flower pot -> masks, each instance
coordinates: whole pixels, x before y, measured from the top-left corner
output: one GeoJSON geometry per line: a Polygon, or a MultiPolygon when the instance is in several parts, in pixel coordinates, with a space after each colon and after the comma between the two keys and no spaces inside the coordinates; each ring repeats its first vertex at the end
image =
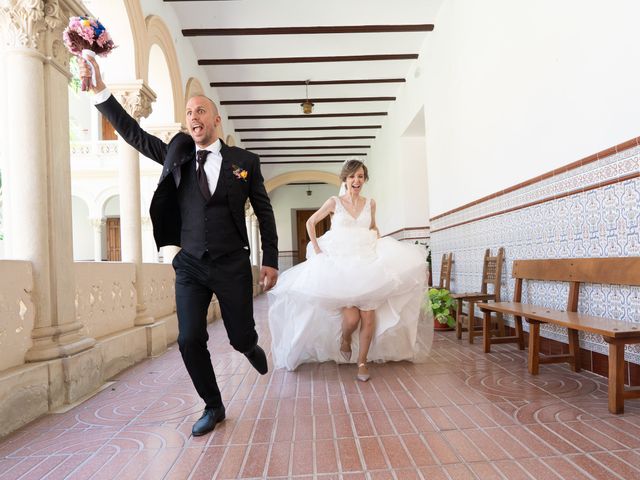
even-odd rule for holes
{"type": "Polygon", "coordinates": [[[434,330],[439,331],[450,331],[454,330],[454,327],[449,327],[447,323],[443,324],[438,321],[434,318],[434,330]]]}

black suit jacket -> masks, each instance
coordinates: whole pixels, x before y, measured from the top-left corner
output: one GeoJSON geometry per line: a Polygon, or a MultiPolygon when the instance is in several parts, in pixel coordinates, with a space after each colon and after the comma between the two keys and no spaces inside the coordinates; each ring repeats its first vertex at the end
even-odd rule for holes
{"type": "MultiPolygon", "coordinates": [[[[181,219],[177,196],[176,175],[180,175],[180,169],[183,164],[195,158],[195,144],[192,138],[184,133],[179,133],[172,138],[168,144],[144,131],[139,125],[124,109],[112,95],[107,101],[97,105],[98,110],[107,118],[121,137],[129,144],[145,156],[163,165],[163,170],[150,207],[150,215],[153,225],[154,237],[158,248],[168,245],[180,246],[181,219]]],[[[248,198],[258,219],[262,239],[263,265],[278,268],[278,255],[276,226],[273,212],[260,169],[259,156],[237,147],[229,147],[221,141],[221,150],[222,162],[220,174],[227,187],[229,208],[240,233],[245,242],[249,245],[245,220],[245,205],[248,198]],[[236,168],[246,170],[248,174],[245,180],[237,178],[232,171],[236,168]]]]}

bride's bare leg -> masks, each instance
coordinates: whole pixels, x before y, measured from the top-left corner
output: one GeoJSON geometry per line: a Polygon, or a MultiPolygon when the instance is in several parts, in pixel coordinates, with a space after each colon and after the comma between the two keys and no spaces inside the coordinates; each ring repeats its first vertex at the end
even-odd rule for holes
{"type": "Polygon", "coordinates": [[[360,311],[361,321],[359,341],[358,366],[358,379],[365,381],[369,378],[368,370],[366,365],[368,353],[374,332],[375,328],[375,310],[369,310],[367,311],[360,311]]]}
{"type": "Polygon", "coordinates": [[[355,307],[347,307],[342,309],[342,332],[340,348],[343,358],[348,361],[351,355],[351,346],[352,334],[356,329],[360,320],[360,311],[355,307]]]}

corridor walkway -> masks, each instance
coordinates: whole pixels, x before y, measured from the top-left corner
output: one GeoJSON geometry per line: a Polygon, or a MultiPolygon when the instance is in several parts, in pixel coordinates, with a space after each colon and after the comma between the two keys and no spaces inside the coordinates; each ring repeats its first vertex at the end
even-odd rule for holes
{"type": "MultiPolygon", "coordinates": [[[[276,371],[261,378],[241,355],[230,349],[220,321],[210,326],[212,355],[227,407],[227,420],[209,436],[190,438],[191,424],[200,416],[202,406],[192,387],[175,345],[165,354],[125,371],[98,394],[67,412],[47,415],[0,441],[0,479],[201,479],[270,478],[370,480],[397,479],[585,479],[640,478],[640,401],[626,401],[626,413],[617,417],[607,412],[606,380],[590,373],[575,374],[562,365],[544,366],[538,378],[527,374],[525,354],[509,346],[497,346],[494,354],[485,356],[479,346],[456,341],[453,333],[437,334],[428,363],[416,365],[405,363],[372,366],[372,381],[362,384],[355,380],[355,366],[305,365],[296,372],[276,371]]],[[[256,315],[263,346],[268,347],[269,337],[266,320],[266,297],[256,299],[256,315]]]]}

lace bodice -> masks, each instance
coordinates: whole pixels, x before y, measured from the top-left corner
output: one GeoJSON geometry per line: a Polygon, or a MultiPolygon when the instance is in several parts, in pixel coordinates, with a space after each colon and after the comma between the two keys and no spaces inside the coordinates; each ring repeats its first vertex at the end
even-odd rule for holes
{"type": "Polygon", "coordinates": [[[355,218],[347,211],[339,197],[334,197],[336,206],[331,223],[331,229],[352,228],[357,227],[369,229],[371,224],[371,215],[370,198],[365,199],[365,204],[362,210],[359,214],[357,218],[355,218]]]}

